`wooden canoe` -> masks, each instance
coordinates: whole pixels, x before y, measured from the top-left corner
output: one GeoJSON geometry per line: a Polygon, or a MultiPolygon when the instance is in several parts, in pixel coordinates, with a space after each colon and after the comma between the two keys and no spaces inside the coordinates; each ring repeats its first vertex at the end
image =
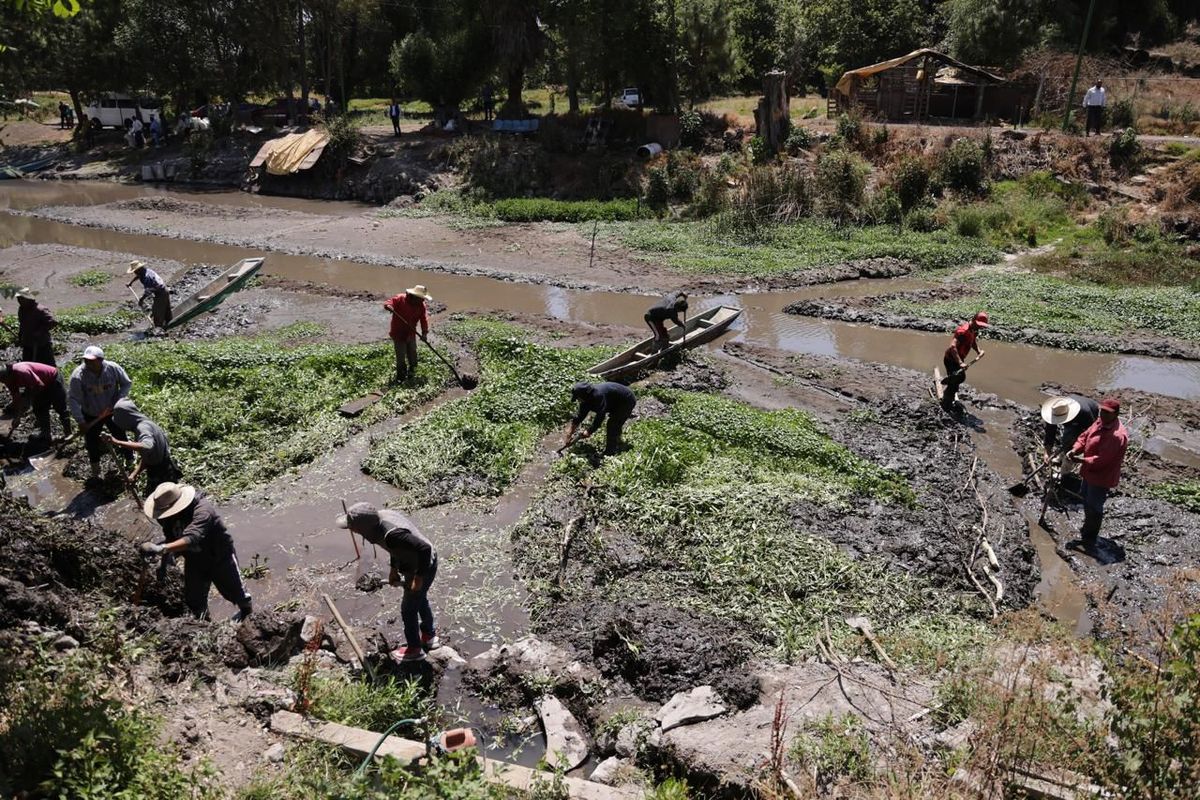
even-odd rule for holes
{"type": "Polygon", "coordinates": [[[684,328],[676,326],[667,329],[671,343],[660,351],[653,337],[648,338],[634,346],[591,368],[589,374],[608,380],[631,375],[639,371],[652,368],[666,356],[707,343],[719,337],[742,313],[742,309],[726,306],[718,306],[686,319],[684,328]]]}
{"type": "Polygon", "coordinates": [[[200,314],[214,310],[226,297],[242,288],[260,269],[265,259],[264,257],[243,259],[228,269],[220,276],[173,309],[173,317],[166,327],[170,329],[184,325],[200,314]]]}

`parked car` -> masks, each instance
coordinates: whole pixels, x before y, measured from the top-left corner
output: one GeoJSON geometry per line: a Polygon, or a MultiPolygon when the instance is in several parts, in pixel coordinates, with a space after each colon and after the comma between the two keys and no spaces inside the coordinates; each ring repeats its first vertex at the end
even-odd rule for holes
{"type": "Polygon", "coordinates": [[[134,96],[118,93],[104,93],[84,108],[84,115],[90,120],[97,120],[102,127],[124,128],[127,121],[139,116],[144,122],[148,122],[151,114],[161,114],[162,100],[146,97],[135,98],[134,96]]]}
{"type": "Polygon", "coordinates": [[[639,89],[634,87],[624,89],[618,99],[627,107],[634,108],[638,107],[643,103],[639,89]]]}

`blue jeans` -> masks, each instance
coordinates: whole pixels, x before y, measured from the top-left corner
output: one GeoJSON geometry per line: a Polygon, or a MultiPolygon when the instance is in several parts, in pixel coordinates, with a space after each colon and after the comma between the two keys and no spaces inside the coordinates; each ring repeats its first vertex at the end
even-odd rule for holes
{"type": "Polygon", "coordinates": [[[1108,488],[1096,486],[1088,483],[1087,481],[1081,481],[1081,493],[1085,510],[1098,515],[1103,515],[1105,502],[1108,496],[1110,490],[1108,488]]]}
{"type": "Polygon", "coordinates": [[[409,590],[407,581],[401,603],[401,614],[404,630],[406,645],[411,648],[421,648],[421,633],[431,637],[436,634],[432,609],[428,600],[428,591],[436,576],[437,570],[437,562],[436,557],[431,563],[428,573],[422,576],[422,588],[416,591],[409,590]]]}

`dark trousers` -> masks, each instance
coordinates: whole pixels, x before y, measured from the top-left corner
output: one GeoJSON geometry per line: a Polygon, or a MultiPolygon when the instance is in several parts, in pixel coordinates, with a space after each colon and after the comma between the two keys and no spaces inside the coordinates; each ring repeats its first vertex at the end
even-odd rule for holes
{"type": "Polygon", "coordinates": [[[31,339],[22,344],[22,361],[40,363],[52,366],[56,366],[51,336],[47,336],[31,339]]]}
{"type": "Polygon", "coordinates": [[[393,126],[395,136],[401,136],[400,121],[398,117],[391,117],[391,122],[393,126]]]}
{"type": "Polygon", "coordinates": [[[943,386],[943,392],[941,404],[944,409],[951,410],[956,401],[959,388],[965,381],[965,376],[956,379],[955,374],[959,372],[958,362],[948,355],[944,357],[943,365],[946,372],[946,376],[951,379],[943,386]]]}
{"type": "Polygon", "coordinates": [[[664,321],[653,319],[649,314],[645,314],[644,319],[656,341],[660,347],[668,345],[670,340],[669,334],[666,328],[664,321]]]}
{"type": "Polygon", "coordinates": [[[605,455],[616,455],[621,450],[623,427],[632,414],[633,408],[627,409],[617,409],[610,412],[606,422],[606,432],[605,455]]]}
{"type": "Polygon", "coordinates": [[[1098,135],[1100,135],[1103,122],[1104,110],[1104,106],[1086,106],[1085,136],[1093,131],[1098,135]]]}
{"type": "Polygon", "coordinates": [[[1091,484],[1086,481],[1081,481],[1081,494],[1083,498],[1084,512],[1084,521],[1080,531],[1081,538],[1085,545],[1095,545],[1097,541],[1104,514],[1104,506],[1110,491],[1109,489],[1091,484]]]}
{"type": "Polygon", "coordinates": [[[432,609],[428,600],[428,592],[436,576],[437,570],[437,562],[436,557],[431,564],[428,573],[423,576],[422,589],[415,591],[410,590],[406,582],[401,604],[401,615],[406,643],[409,648],[421,648],[421,634],[432,637],[436,632],[432,609]]]}
{"type": "Polygon", "coordinates": [[[393,343],[396,361],[396,380],[404,380],[411,375],[415,375],[417,367],[418,355],[417,339],[415,337],[405,340],[393,339],[393,343]]]}
{"type": "Polygon", "coordinates": [[[70,417],[67,410],[67,399],[65,389],[60,381],[55,380],[52,384],[38,392],[31,400],[31,406],[36,420],[39,426],[48,436],[50,431],[50,410],[56,411],[64,429],[63,434],[68,436],[71,430],[70,417]]]}
{"type": "Polygon", "coordinates": [[[158,328],[165,328],[173,317],[170,299],[169,290],[165,289],[156,290],[153,297],[153,301],[151,313],[153,325],[158,328]]]}
{"type": "Polygon", "coordinates": [[[251,607],[251,597],[245,590],[235,552],[231,552],[228,557],[214,564],[202,565],[198,559],[185,557],[184,574],[184,589],[185,601],[190,611],[198,618],[205,619],[209,617],[208,600],[210,589],[215,586],[221,596],[244,612],[249,612],[251,607]]]}
{"type": "MultiPolygon", "coordinates": [[[[100,438],[103,430],[107,429],[115,438],[123,441],[127,439],[125,432],[118,427],[109,415],[103,422],[91,426],[85,433],[85,446],[89,459],[93,463],[98,463],[108,446],[100,438]]],[[[131,460],[132,456],[128,450],[117,448],[117,455],[127,462],[131,460]]],[[[84,414],[84,421],[89,422],[96,420],[95,416],[84,414]]]]}
{"type": "Polygon", "coordinates": [[[147,481],[146,496],[149,496],[161,483],[176,482],[181,478],[181,473],[169,454],[163,461],[155,465],[148,465],[144,471],[147,481]]]}

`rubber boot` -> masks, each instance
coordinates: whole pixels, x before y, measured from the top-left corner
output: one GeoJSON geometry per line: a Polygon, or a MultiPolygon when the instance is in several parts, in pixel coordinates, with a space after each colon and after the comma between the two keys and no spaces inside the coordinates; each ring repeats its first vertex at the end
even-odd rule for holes
{"type": "Polygon", "coordinates": [[[253,613],[252,603],[247,603],[239,607],[239,611],[231,617],[231,621],[235,623],[240,623],[253,613]]]}
{"type": "Polygon", "coordinates": [[[60,420],[63,430],[63,438],[65,439],[71,436],[72,432],[72,426],[71,417],[68,415],[61,415],[60,420]]]}
{"type": "Polygon", "coordinates": [[[1084,508],[1084,521],[1080,529],[1080,537],[1083,544],[1084,548],[1090,550],[1095,548],[1098,540],[1098,536],[1103,518],[1103,512],[1098,512],[1084,508]]]}
{"type": "Polygon", "coordinates": [[[89,464],[89,478],[94,480],[100,477],[100,461],[91,461],[89,464]]]}

